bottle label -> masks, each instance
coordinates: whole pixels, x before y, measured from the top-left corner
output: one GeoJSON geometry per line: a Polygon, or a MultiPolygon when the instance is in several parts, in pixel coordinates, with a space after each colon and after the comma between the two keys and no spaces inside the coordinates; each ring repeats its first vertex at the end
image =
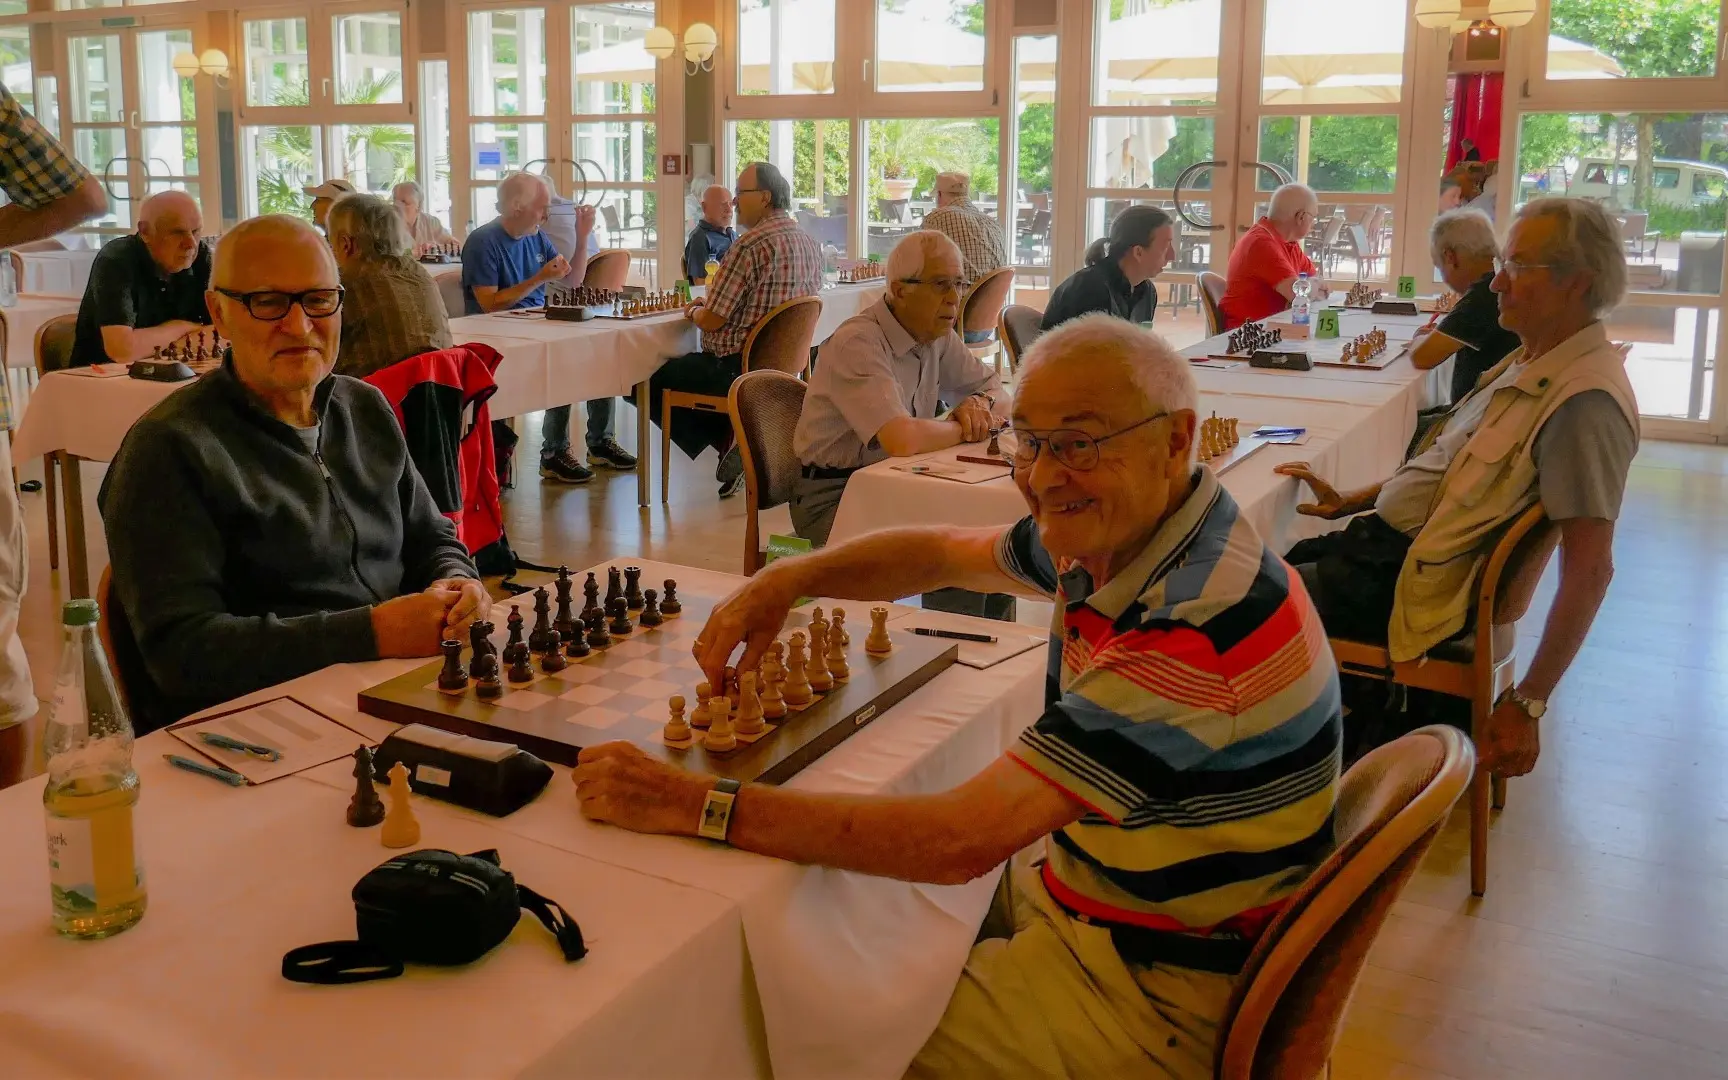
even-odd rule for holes
{"type": "Polygon", "coordinates": [[[64,817],[49,813],[47,823],[51,889],[56,906],[63,910],[94,912],[136,897],[142,877],[134,854],[132,806],[125,801],[83,817],[64,817]]]}

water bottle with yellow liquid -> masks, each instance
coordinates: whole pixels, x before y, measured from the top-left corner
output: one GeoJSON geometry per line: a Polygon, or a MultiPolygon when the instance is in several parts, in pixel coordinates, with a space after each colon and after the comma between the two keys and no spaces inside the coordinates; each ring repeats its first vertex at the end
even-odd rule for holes
{"type": "Polygon", "coordinates": [[[706,260],[704,266],[704,280],[705,284],[711,285],[720,265],[719,260],[711,254],[706,260]]]}
{"type": "Polygon", "coordinates": [[[66,602],[63,613],[66,640],[43,740],[49,778],[44,791],[54,927],[62,936],[101,939],[126,929],[142,919],[148,900],[134,836],[134,811],[139,795],[139,779],[133,765],[134,734],[97,637],[98,607],[93,599],[66,602]]]}

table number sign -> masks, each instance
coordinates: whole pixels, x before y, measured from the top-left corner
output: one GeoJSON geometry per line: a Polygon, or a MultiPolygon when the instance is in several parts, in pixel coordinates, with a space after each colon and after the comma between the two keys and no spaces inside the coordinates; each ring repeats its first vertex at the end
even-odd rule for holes
{"type": "Polygon", "coordinates": [[[1397,283],[1397,296],[1401,299],[1413,299],[1416,294],[1416,284],[1414,276],[1400,276],[1397,283]]]}
{"type": "Polygon", "coordinates": [[[1336,338],[1340,337],[1340,308],[1324,308],[1318,312],[1316,327],[1316,337],[1320,339],[1336,338]]]}

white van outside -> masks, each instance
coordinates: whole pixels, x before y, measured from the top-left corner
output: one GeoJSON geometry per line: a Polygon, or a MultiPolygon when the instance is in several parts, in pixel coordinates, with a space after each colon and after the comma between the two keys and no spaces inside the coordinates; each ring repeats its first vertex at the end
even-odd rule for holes
{"type": "MultiPolygon", "coordinates": [[[[1652,163],[1652,204],[1686,208],[1712,203],[1728,195],[1728,169],[1708,163],[1657,158],[1652,163]]],[[[1608,158],[1581,158],[1567,187],[1567,194],[1612,203],[1622,209],[1629,209],[1633,201],[1633,159],[1623,159],[1616,165],[1608,158]]]]}

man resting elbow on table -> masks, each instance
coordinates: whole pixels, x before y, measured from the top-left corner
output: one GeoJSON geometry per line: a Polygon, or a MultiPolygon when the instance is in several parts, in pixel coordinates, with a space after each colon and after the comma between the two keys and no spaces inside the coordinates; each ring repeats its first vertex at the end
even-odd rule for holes
{"type": "Polygon", "coordinates": [[[983,440],[1006,420],[1006,402],[997,375],[971,354],[956,331],[963,257],[953,239],[927,229],[906,235],[891,252],[886,269],[887,291],[873,306],[845,321],[821,348],[793,439],[802,470],[790,503],[794,532],[817,546],[825,545],[850,473],[888,457],[907,457],[983,440]],[[956,402],[945,419],[937,419],[939,401],[956,402]]]}
{"type": "Polygon", "coordinates": [[[437,654],[439,643],[486,614],[490,601],[473,565],[412,464],[400,426],[381,392],[358,380],[335,374],[342,294],[330,248],[308,225],[285,216],[242,221],[217,248],[208,304],[216,326],[233,345],[223,366],[161,402],[130,429],[98,496],[113,567],[113,584],[153,686],[129,688],[143,731],[237,696],[337,663],[437,654]]]}
{"type": "Polygon", "coordinates": [[[71,363],[76,366],[133,362],[175,345],[187,336],[205,331],[210,320],[203,301],[211,273],[211,252],[202,239],[202,217],[197,201],[183,191],[166,191],[150,196],[140,207],[138,232],[109,242],[95,257],[78,312],[71,363]]]}
{"type": "MultiPolygon", "coordinates": [[[[742,643],[741,670],[757,664],[800,595],[883,601],[945,586],[1038,593],[1056,599],[1045,713],[1004,756],[955,790],[920,796],[851,796],[748,784],[736,792],[724,837],[734,846],[775,857],[914,881],[954,884],[984,875],[1027,846],[1049,836],[1049,860],[998,894],[1019,904],[1015,936],[975,945],[943,1020],[910,1069],[913,1076],[1212,1076],[1216,1037],[1234,980],[1255,938],[1332,847],[1340,732],[1339,687],[1318,617],[1288,567],[1269,552],[1210,469],[1192,463],[1198,394],[1187,364],[1161,339],[1119,319],[1091,314],[1044,334],[1028,353],[1003,446],[1031,515],[1009,529],[896,528],[768,566],[714,612],[695,643],[699,662],[716,679],[742,643]]],[[[695,835],[716,780],[679,769],[622,742],[586,748],[572,776],[582,814],[638,831],[695,835]]]]}
{"type": "Polygon", "coordinates": [[[1412,363],[1418,370],[1431,370],[1456,355],[1451,380],[1451,401],[1455,403],[1465,399],[1483,375],[1520,344],[1517,335],[1500,324],[1498,298],[1491,288],[1498,249],[1493,224],[1482,211],[1460,209],[1439,215],[1430,230],[1431,256],[1446,285],[1459,297],[1453,309],[1416,333],[1409,347],[1412,363]]]}

